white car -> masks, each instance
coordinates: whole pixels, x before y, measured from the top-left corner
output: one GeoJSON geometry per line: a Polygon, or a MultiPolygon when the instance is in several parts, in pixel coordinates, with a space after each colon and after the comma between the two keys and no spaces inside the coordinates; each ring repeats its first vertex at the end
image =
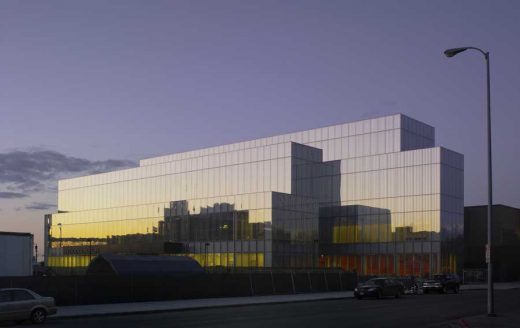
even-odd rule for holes
{"type": "Polygon", "coordinates": [[[43,323],[48,315],[52,315],[57,313],[54,298],[50,297],[43,297],[32,291],[27,289],[17,288],[9,288],[5,289],[0,289],[0,321],[13,321],[20,323],[26,320],[30,320],[34,323],[43,323]]]}

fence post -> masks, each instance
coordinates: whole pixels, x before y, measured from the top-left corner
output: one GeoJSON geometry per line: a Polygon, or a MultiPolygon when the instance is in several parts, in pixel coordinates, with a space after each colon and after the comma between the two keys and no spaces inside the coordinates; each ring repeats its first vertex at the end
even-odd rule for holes
{"type": "Polygon", "coordinates": [[[276,290],[274,280],[273,273],[271,269],[270,271],[271,280],[272,286],[272,290],[273,294],[276,294],[276,290]]]}
{"type": "Polygon", "coordinates": [[[310,278],[310,273],[311,272],[307,271],[307,274],[309,286],[311,292],[313,291],[311,277],[310,278]]]}
{"type": "Polygon", "coordinates": [[[326,291],[329,291],[328,282],[326,275],[325,270],[323,271],[324,279],[325,283],[326,291]]]}
{"type": "Polygon", "coordinates": [[[294,282],[293,271],[290,271],[292,285],[293,293],[294,294],[296,293],[295,284],[294,282]]]}
{"type": "Polygon", "coordinates": [[[254,291],[252,278],[251,273],[249,273],[249,277],[250,287],[251,296],[254,296],[254,291]]]}
{"type": "Polygon", "coordinates": [[[135,302],[134,297],[134,279],[133,275],[134,274],[130,275],[130,298],[132,302],[135,302]]]}
{"type": "Polygon", "coordinates": [[[77,306],[79,303],[79,298],[78,281],[79,277],[77,276],[75,277],[74,278],[74,301],[77,306]]]}
{"type": "Polygon", "coordinates": [[[339,279],[339,283],[340,291],[344,290],[343,289],[342,282],[342,275],[341,270],[339,273],[338,271],[339,279]]]}

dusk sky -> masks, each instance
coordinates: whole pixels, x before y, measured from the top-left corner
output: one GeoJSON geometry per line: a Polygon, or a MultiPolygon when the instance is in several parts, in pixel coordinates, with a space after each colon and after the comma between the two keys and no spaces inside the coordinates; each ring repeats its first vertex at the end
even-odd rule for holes
{"type": "Polygon", "coordinates": [[[448,60],[442,53],[448,47],[475,46],[491,52],[491,68],[494,162],[494,202],[520,207],[520,1],[514,1],[183,1],[69,1],[39,1],[1,0],[0,10],[0,231],[27,231],[35,234],[35,242],[43,247],[43,214],[56,211],[58,178],[76,176],[134,166],[143,158],[397,113],[402,113],[434,126],[436,130],[436,144],[463,153],[465,157],[465,205],[485,204],[487,200],[485,112],[485,63],[482,54],[468,51],[448,60]]]}

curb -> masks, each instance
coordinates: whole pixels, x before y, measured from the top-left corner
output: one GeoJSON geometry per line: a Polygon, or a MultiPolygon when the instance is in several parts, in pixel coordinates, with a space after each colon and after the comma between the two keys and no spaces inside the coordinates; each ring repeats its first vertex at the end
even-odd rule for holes
{"type": "MultiPolygon", "coordinates": [[[[487,290],[487,287],[483,287],[479,288],[463,289],[459,290],[462,291],[478,291],[487,290]]],[[[502,288],[504,289],[498,288],[498,290],[495,286],[494,291],[501,290],[515,290],[520,289],[520,286],[513,286],[515,287],[506,288],[502,288]]]]}
{"type": "Polygon", "coordinates": [[[57,321],[58,320],[66,320],[82,318],[102,317],[113,316],[139,315],[144,314],[152,314],[159,313],[183,311],[207,309],[218,308],[236,307],[255,306],[270,305],[275,304],[298,303],[321,301],[326,301],[348,299],[353,299],[355,296],[342,296],[340,297],[331,297],[315,299],[289,300],[271,301],[258,303],[236,304],[212,305],[206,305],[181,308],[158,309],[146,310],[139,310],[131,312],[125,311],[105,313],[77,314],[79,315],[48,317],[47,320],[57,321]]]}

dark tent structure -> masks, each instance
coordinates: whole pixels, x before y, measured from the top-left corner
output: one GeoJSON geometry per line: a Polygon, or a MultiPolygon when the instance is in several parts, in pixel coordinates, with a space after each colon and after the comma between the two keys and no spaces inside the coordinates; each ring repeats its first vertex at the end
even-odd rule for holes
{"type": "Polygon", "coordinates": [[[99,255],[91,261],[87,269],[87,275],[112,275],[123,276],[146,275],[161,275],[184,276],[204,273],[204,270],[196,260],[186,256],[168,256],[146,255],[126,255],[105,253],[99,255]]]}

